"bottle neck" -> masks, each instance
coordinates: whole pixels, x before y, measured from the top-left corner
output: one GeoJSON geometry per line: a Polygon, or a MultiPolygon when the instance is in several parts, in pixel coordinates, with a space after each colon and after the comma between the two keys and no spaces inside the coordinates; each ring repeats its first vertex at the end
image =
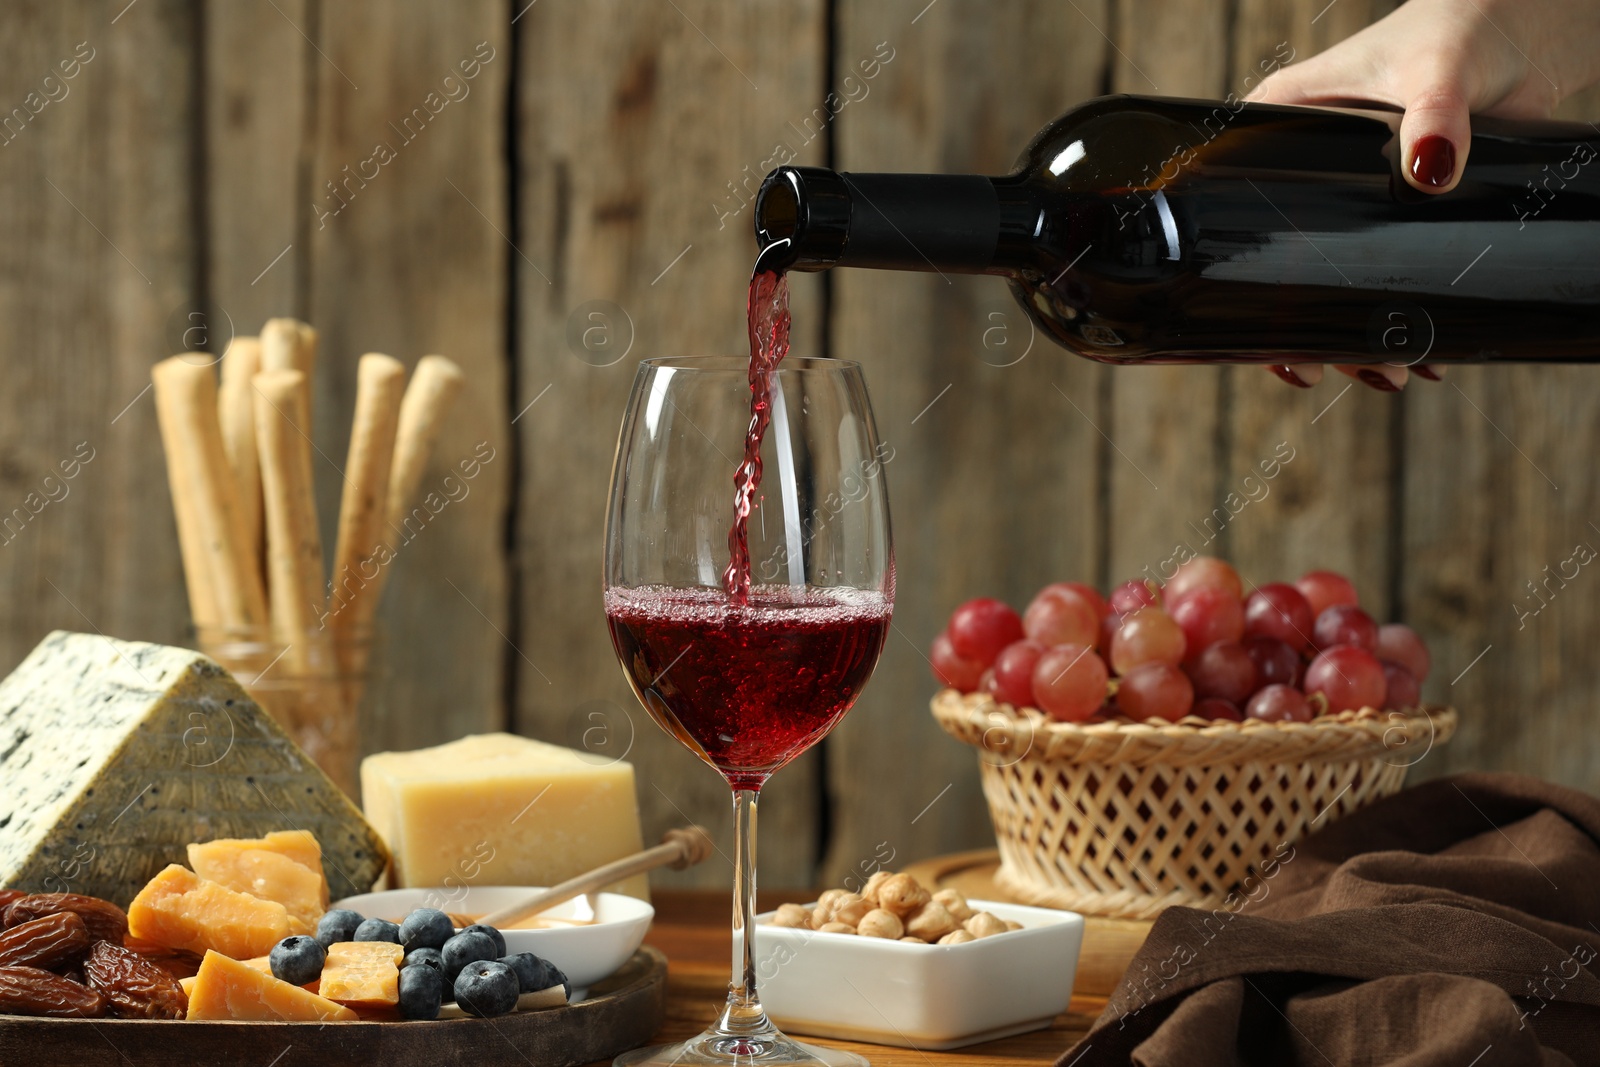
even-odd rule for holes
{"type": "Polygon", "coordinates": [[[1040,210],[1019,181],[971,175],[842,173],[822,168],[784,166],[768,174],[757,196],[755,214],[756,235],[763,249],[787,239],[787,251],[774,266],[801,271],[818,271],[840,266],[947,273],[1009,273],[1022,264],[1039,228],[1040,210]]]}

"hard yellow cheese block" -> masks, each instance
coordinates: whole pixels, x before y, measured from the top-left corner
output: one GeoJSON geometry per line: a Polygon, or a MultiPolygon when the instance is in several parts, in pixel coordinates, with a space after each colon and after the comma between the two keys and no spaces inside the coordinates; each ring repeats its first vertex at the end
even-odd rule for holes
{"type": "Polygon", "coordinates": [[[349,1008],[277,979],[244,963],[208,950],[188,991],[187,1019],[192,1020],[315,1021],[345,1021],[357,1019],[356,1013],[349,1008]]]}
{"type": "Polygon", "coordinates": [[[318,991],[324,997],[355,1009],[391,1007],[398,1003],[398,970],[406,951],[399,945],[383,942],[364,941],[335,943],[328,948],[318,991]]]}
{"type": "MultiPolygon", "coordinates": [[[[473,735],[431,749],[371,755],[363,761],[360,775],[366,816],[387,842],[392,854],[391,885],[398,887],[459,887],[477,885],[550,885],[642,849],[633,767],[626,762],[601,760],[583,753],[512,734],[473,735]]],[[[648,880],[641,874],[609,889],[648,900],[648,880]]]]}
{"type": "Polygon", "coordinates": [[[320,848],[313,834],[303,830],[272,832],[259,839],[219,839],[201,844],[192,843],[186,848],[191,868],[200,879],[217,882],[233,890],[282,904],[291,918],[291,933],[311,934],[330,901],[322,866],[320,848]]]}
{"type": "Polygon", "coordinates": [[[267,955],[275,944],[291,933],[290,916],[282,904],[230,889],[218,882],[203,881],[181,865],[171,864],[150,881],[127,908],[130,935],[138,939],[167,948],[195,952],[214,951],[238,960],[267,955]]]}

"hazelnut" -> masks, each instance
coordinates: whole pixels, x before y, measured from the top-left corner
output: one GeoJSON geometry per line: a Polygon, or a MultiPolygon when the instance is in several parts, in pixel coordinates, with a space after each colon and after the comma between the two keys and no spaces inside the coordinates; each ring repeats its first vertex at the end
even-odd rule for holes
{"type": "Polygon", "coordinates": [[[1007,932],[1007,928],[1004,922],[989,912],[980,912],[975,914],[964,924],[965,930],[975,938],[979,938],[1007,932]]]}
{"type": "Polygon", "coordinates": [[[1012,920],[1005,920],[1005,925],[1008,932],[1022,929],[1024,925],[1019,922],[1012,920]]]}
{"type": "Polygon", "coordinates": [[[931,942],[959,928],[960,924],[940,902],[931,900],[920,908],[906,921],[905,928],[908,933],[925,939],[931,942]]]}
{"type": "Polygon", "coordinates": [[[830,889],[821,894],[812,913],[811,924],[814,929],[819,929],[827,923],[835,920],[837,908],[843,898],[855,896],[842,889],[830,889]]]}
{"type": "Polygon", "coordinates": [[[879,886],[878,897],[879,907],[903,917],[911,914],[931,900],[931,893],[910,875],[902,873],[890,876],[879,886]]]}
{"type": "Polygon", "coordinates": [[[856,934],[856,929],[845,923],[829,921],[818,928],[819,932],[846,934],[856,934]]]}
{"type": "Polygon", "coordinates": [[[860,896],[870,904],[875,907],[879,905],[878,892],[884,881],[892,876],[892,872],[880,869],[871,875],[861,890],[860,896]]]}
{"type": "Polygon", "coordinates": [[[786,903],[778,908],[771,922],[774,926],[794,928],[810,928],[812,912],[800,904],[786,903]]]}
{"type": "Polygon", "coordinates": [[[833,917],[834,921],[842,922],[853,926],[858,925],[862,918],[873,908],[856,893],[847,893],[842,897],[837,899],[833,917]]]}
{"type": "Polygon", "coordinates": [[[942,904],[954,919],[959,923],[963,923],[974,914],[965,897],[960,891],[953,888],[944,888],[933,894],[932,899],[942,904]]]}
{"type": "Polygon", "coordinates": [[[908,935],[900,938],[899,940],[904,943],[921,944],[929,944],[929,942],[920,937],[908,935]]]}
{"type": "Polygon", "coordinates": [[[957,930],[943,936],[938,940],[937,944],[942,945],[951,945],[965,943],[975,940],[974,936],[965,930],[957,930]]]}
{"type": "Polygon", "coordinates": [[[858,925],[857,932],[862,936],[886,938],[893,940],[904,936],[905,930],[900,918],[891,912],[881,909],[873,909],[866,914],[858,925]]]}

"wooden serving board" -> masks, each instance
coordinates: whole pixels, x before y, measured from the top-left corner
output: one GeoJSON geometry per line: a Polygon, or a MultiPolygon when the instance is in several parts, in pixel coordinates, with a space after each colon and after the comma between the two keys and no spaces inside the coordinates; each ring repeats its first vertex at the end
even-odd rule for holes
{"type": "Polygon", "coordinates": [[[405,1022],[230,1022],[50,1019],[0,1015],[0,1064],[33,1067],[303,1067],[368,1064],[399,1067],[567,1067],[604,1059],[647,1043],[664,1020],[667,1000],[667,958],[654,948],[643,947],[614,974],[590,989],[590,998],[574,1005],[492,1018],[405,1022]]]}
{"type": "MultiPolygon", "coordinates": [[[[1152,922],[1107,918],[1085,915],[1085,930],[1074,986],[1074,995],[1110,996],[1149,932],[1152,922]]],[[[1000,863],[997,849],[987,849],[948,855],[908,865],[903,869],[924,884],[936,888],[955,888],[967,897],[1027,904],[996,884],[994,878],[1000,863]]]]}

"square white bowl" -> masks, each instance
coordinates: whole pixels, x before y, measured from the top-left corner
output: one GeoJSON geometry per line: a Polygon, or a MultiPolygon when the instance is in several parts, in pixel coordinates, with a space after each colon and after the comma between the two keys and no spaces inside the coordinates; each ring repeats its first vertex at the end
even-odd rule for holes
{"type": "Polygon", "coordinates": [[[758,916],[754,942],[760,997],[767,1012],[782,1029],[795,1033],[930,1050],[950,1049],[1043,1028],[1068,1007],[1085,923],[1078,913],[971,899],[971,908],[1022,924],[1022,929],[954,945],[920,945],[857,935],[819,932],[771,925],[772,911],[758,916]]]}

